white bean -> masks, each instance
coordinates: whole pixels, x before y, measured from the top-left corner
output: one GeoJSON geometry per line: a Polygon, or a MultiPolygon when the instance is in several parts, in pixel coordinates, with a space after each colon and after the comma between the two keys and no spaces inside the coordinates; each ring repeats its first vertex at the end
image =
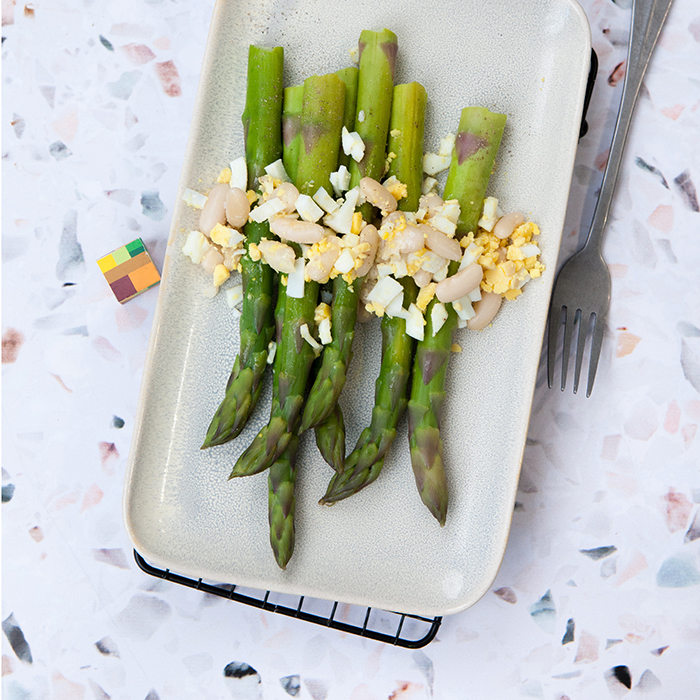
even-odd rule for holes
{"type": "Polygon", "coordinates": [[[383,212],[394,212],[397,207],[397,201],[388,189],[372,178],[365,177],[360,180],[359,186],[361,194],[365,199],[383,212]]]}
{"type": "Polygon", "coordinates": [[[204,255],[201,261],[201,265],[207,273],[212,274],[217,265],[224,263],[224,258],[220,251],[215,246],[211,246],[207,252],[204,255]]]}
{"type": "Polygon", "coordinates": [[[257,245],[266,263],[278,272],[291,273],[295,271],[295,251],[289,246],[281,242],[264,239],[257,245]]]}
{"type": "Polygon", "coordinates": [[[400,253],[404,254],[418,251],[424,247],[425,241],[424,232],[417,226],[409,224],[404,229],[396,234],[394,241],[398,246],[400,253]]]}
{"type": "Polygon", "coordinates": [[[299,196],[299,190],[290,182],[283,182],[274,190],[272,196],[280,199],[284,204],[284,213],[289,214],[294,213],[296,202],[299,196]]]}
{"type": "Polygon", "coordinates": [[[208,237],[211,231],[217,223],[224,225],[226,222],[226,201],[227,195],[231,188],[228,183],[222,183],[213,187],[208,196],[207,200],[200,213],[199,224],[199,231],[208,237]]]}
{"type": "Polygon", "coordinates": [[[462,256],[462,251],[459,242],[425,224],[421,224],[419,228],[424,234],[426,247],[444,258],[455,261],[460,260],[462,256]]]}
{"type": "Polygon", "coordinates": [[[422,269],[419,269],[413,276],[414,281],[419,288],[422,288],[428,285],[432,280],[432,273],[422,269]]]}
{"type": "Polygon", "coordinates": [[[329,236],[328,239],[329,248],[320,254],[316,255],[307,262],[305,270],[309,279],[319,282],[326,280],[329,276],[335,262],[339,256],[341,251],[340,240],[335,236],[329,236]]]}
{"type": "Polygon", "coordinates": [[[494,292],[482,293],[482,298],[474,304],[473,308],[476,313],[472,318],[467,321],[467,327],[471,330],[480,330],[487,326],[493,319],[500,308],[502,301],[502,295],[494,292]]]}
{"type": "Polygon", "coordinates": [[[283,217],[274,218],[270,223],[270,231],[282,239],[302,244],[307,244],[311,245],[319,241],[324,237],[325,233],[323,226],[315,223],[283,217]]]}
{"type": "Polygon", "coordinates": [[[512,212],[505,215],[498,220],[493,229],[493,234],[500,239],[505,239],[511,236],[516,227],[520,225],[524,222],[524,216],[519,212],[512,212]]]}
{"type": "Polygon", "coordinates": [[[236,187],[231,187],[227,195],[225,205],[226,217],[229,224],[235,228],[242,228],[247,221],[250,211],[250,203],[244,191],[236,187]]]}
{"type": "Polygon", "coordinates": [[[368,273],[374,262],[379,244],[380,240],[376,227],[371,224],[367,224],[362,230],[360,234],[360,244],[366,243],[370,245],[370,248],[363,260],[361,265],[356,271],[357,278],[363,277],[368,273]]]}
{"type": "Polygon", "coordinates": [[[433,210],[432,214],[433,212],[443,204],[443,200],[438,194],[434,193],[429,193],[429,194],[421,196],[419,202],[419,208],[429,210],[433,210]]]}
{"type": "Polygon", "coordinates": [[[455,301],[472,291],[479,285],[483,277],[483,270],[481,266],[476,263],[472,263],[454,275],[446,278],[438,283],[435,290],[437,296],[440,302],[446,303],[455,301]]]}

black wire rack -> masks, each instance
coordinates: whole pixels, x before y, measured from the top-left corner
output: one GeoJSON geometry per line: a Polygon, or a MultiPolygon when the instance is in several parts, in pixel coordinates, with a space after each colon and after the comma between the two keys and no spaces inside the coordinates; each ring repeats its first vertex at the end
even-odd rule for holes
{"type": "Polygon", "coordinates": [[[138,567],[151,576],[274,613],[280,614],[343,632],[405,648],[416,649],[426,646],[435,638],[442,620],[441,616],[432,618],[322,600],[305,596],[295,596],[241,587],[231,584],[219,584],[186,577],[166,569],[160,569],[148,563],[135,549],[134,556],[138,567]]]}
{"type": "MultiPolygon", "coordinates": [[[[417,649],[427,645],[436,637],[443,617],[427,617],[339,603],[302,596],[294,596],[240,587],[233,584],[220,584],[189,578],[166,569],[159,569],[149,563],[134,549],[135,560],[140,569],[152,576],[270,612],[284,615],[343,632],[405,648],[417,649]]],[[[592,49],[590,66],[579,135],[579,140],[589,131],[586,117],[597,75],[598,61],[596,53],[592,49]]]]}

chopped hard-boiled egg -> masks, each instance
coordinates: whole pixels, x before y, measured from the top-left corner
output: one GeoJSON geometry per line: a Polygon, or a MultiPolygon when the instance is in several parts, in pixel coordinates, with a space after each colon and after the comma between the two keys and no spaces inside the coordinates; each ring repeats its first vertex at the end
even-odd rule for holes
{"type": "Polygon", "coordinates": [[[331,197],[324,187],[320,187],[313,196],[313,200],[326,212],[330,214],[336,211],[340,206],[336,200],[331,197]]]}
{"type": "Polygon", "coordinates": [[[252,209],[249,216],[252,221],[259,223],[269,220],[277,214],[281,213],[285,208],[284,202],[278,198],[270,198],[259,206],[252,209]]]}
{"type": "Polygon", "coordinates": [[[423,158],[423,172],[428,175],[432,176],[449,168],[451,161],[451,155],[441,155],[433,153],[426,153],[423,158]]]}
{"type": "Polygon", "coordinates": [[[316,202],[309,196],[301,193],[297,198],[295,206],[297,211],[303,220],[311,222],[315,222],[323,216],[324,212],[322,208],[318,206],[316,202]]]}
{"type": "Polygon", "coordinates": [[[231,161],[230,166],[231,174],[229,183],[232,188],[236,187],[245,192],[248,188],[248,180],[246,159],[242,156],[231,161]]]}
{"type": "Polygon", "coordinates": [[[342,148],[344,153],[351,156],[356,162],[360,161],[364,155],[365,149],[365,145],[358,132],[349,132],[347,128],[343,125],[341,136],[342,148]]]}
{"type": "Polygon", "coordinates": [[[490,232],[492,231],[497,219],[498,200],[494,197],[485,197],[481,217],[478,222],[478,226],[490,232]]]}
{"type": "Polygon", "coordinates": [[[406,320],[406,333],[417,340],[422,341],[424,338],[424,327],[426,322],[422,312],[413,302],[409,307],[408,312],[408,317],[406,320]]]}
{"type": "Polygon", "coordinates": [[[191,189],[187,188],[184,191],[182,199],[187,205],[198,209],[202,209],[208,200],[207,196],[191,189]]]}
{"type": "Polygon", "coordinates": [[[322,351],[322,347],[313,337],[310,332],[307,324],[302,324],[299,329],[301,337],[311,346],[317,356],[322,351]]]}
{"type": "Polygon", "coordinates": [[[222,264],[220,264],[215,267],[213,274],[213,282],[214,286],[219,287],[230,277],[230,271],[222,264]]]}
{"type": "Polygon", "coordinates": [[[211,244],[209,241],[201,232],[193,230],[189,233],[186,241],[183,247],[182,252],[189,257],[193,263],[200,264],[204,256],[211,249],[211,244]]]}
{"type": "Polygon", "coordinates": [[[329,178],[334,190],[335,194],[339,197],[350,188],[351,175],[346,166],[341,165],[338,170],[330,174],[329,178]]]}
{"type": "Polygon", "coordinates": [[[226,300],[229,307],[233,308],[237,305],[243,301],[243,287],[240,283],[233,286],[226,291],[226,300]]]}
{"type": "Polygon", "coordinates": [[[432,306],[431,314],[432,334],[434,337],[440,329],[441,329],[448,317],[448,312],[444,304],[438,302],[432,306]]]}
{"type": "Polygon", "coordinates": [[[273,177],[273,179],[279,180],[283,182],[289,182],[290,180],[283,163],[282,159],[279,159],[264,167],[265,172],[269,175],[273,177]]]}
{"type": "Polygon", "coordinates": [[[288,274],[287,287],[286,293],[288,297],[301,298],[304,296],[304,270],[305,264],[303,258],[298,258],[294,264],[294,270],[288,274]]]}

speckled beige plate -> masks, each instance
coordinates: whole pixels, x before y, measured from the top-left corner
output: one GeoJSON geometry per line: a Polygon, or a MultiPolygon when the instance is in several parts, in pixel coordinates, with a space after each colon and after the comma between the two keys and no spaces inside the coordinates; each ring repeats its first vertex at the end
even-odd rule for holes
{"type": "MultiPolygon", "coordinates": [[[[124,498],[125,521],[134,546],[150,563],[187,576],[432,616],[455,613],[475,603],[487,591],[497,573],[507,541],[576,148],[590,54],[588,19],[574,0],[447,1],[429,11],[418,1],[330,3],[325,0],[264,0],[253,5],[233,0],[216,3],[174,216],[140,398],[137,427],[133,437],[124,498]],[[268,543],[266,474],[228,482],[230,466],[265,421],[269,410],[269,378],[253,421],[234,443],[199,451],[209,421],[220,400],[238,345],[237,323],[222,293],[212,301],[204,296],[205,274],[180,253],[187,231],[196,227],[197,216],[179,198],[185,187],[206,191],[229,160],[244,153],[240,117],[244,103],[248,44],[284,45],[287,84],[296,84],[309,74],[335,71],[348,64],[348,53],[363,28],[391,28],[400,37],[396,82],[420,81],[429,95],[426,149],[436,149],[440,137],[456,128],[462,106],[476,103],[509,116],[490,192],[499,197],[504,210],[519,209],[540,224],[545,277],[530,283],[517,301],[506,303],[492,327],[482,332],[460,331],[456,339],[465,349],[450,362],[443,431],[451,501],[446,526],[441,529],[418,498],[410,466],[405,421],[379,479],[360,494],[331,508],[316,505],[332,474],[307,434],[299,452],[296,552],[286,572],[276,567],[268,543]]],[[[350,448],[369,419],[380,352],[379,325],[370,321],[357,332],[354,359],[342,400],[350,448]]]]}

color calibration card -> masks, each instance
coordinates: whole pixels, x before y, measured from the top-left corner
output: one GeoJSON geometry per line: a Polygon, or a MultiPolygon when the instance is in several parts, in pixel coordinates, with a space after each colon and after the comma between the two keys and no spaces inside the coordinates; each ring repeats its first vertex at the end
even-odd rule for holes
{"type": "Polygon", "coordinates": [[[96,261],[118,301],[123,303],[131,299],[157,284],[160,280],[160,276],[141,239],[138,238],[96,261]]]}

